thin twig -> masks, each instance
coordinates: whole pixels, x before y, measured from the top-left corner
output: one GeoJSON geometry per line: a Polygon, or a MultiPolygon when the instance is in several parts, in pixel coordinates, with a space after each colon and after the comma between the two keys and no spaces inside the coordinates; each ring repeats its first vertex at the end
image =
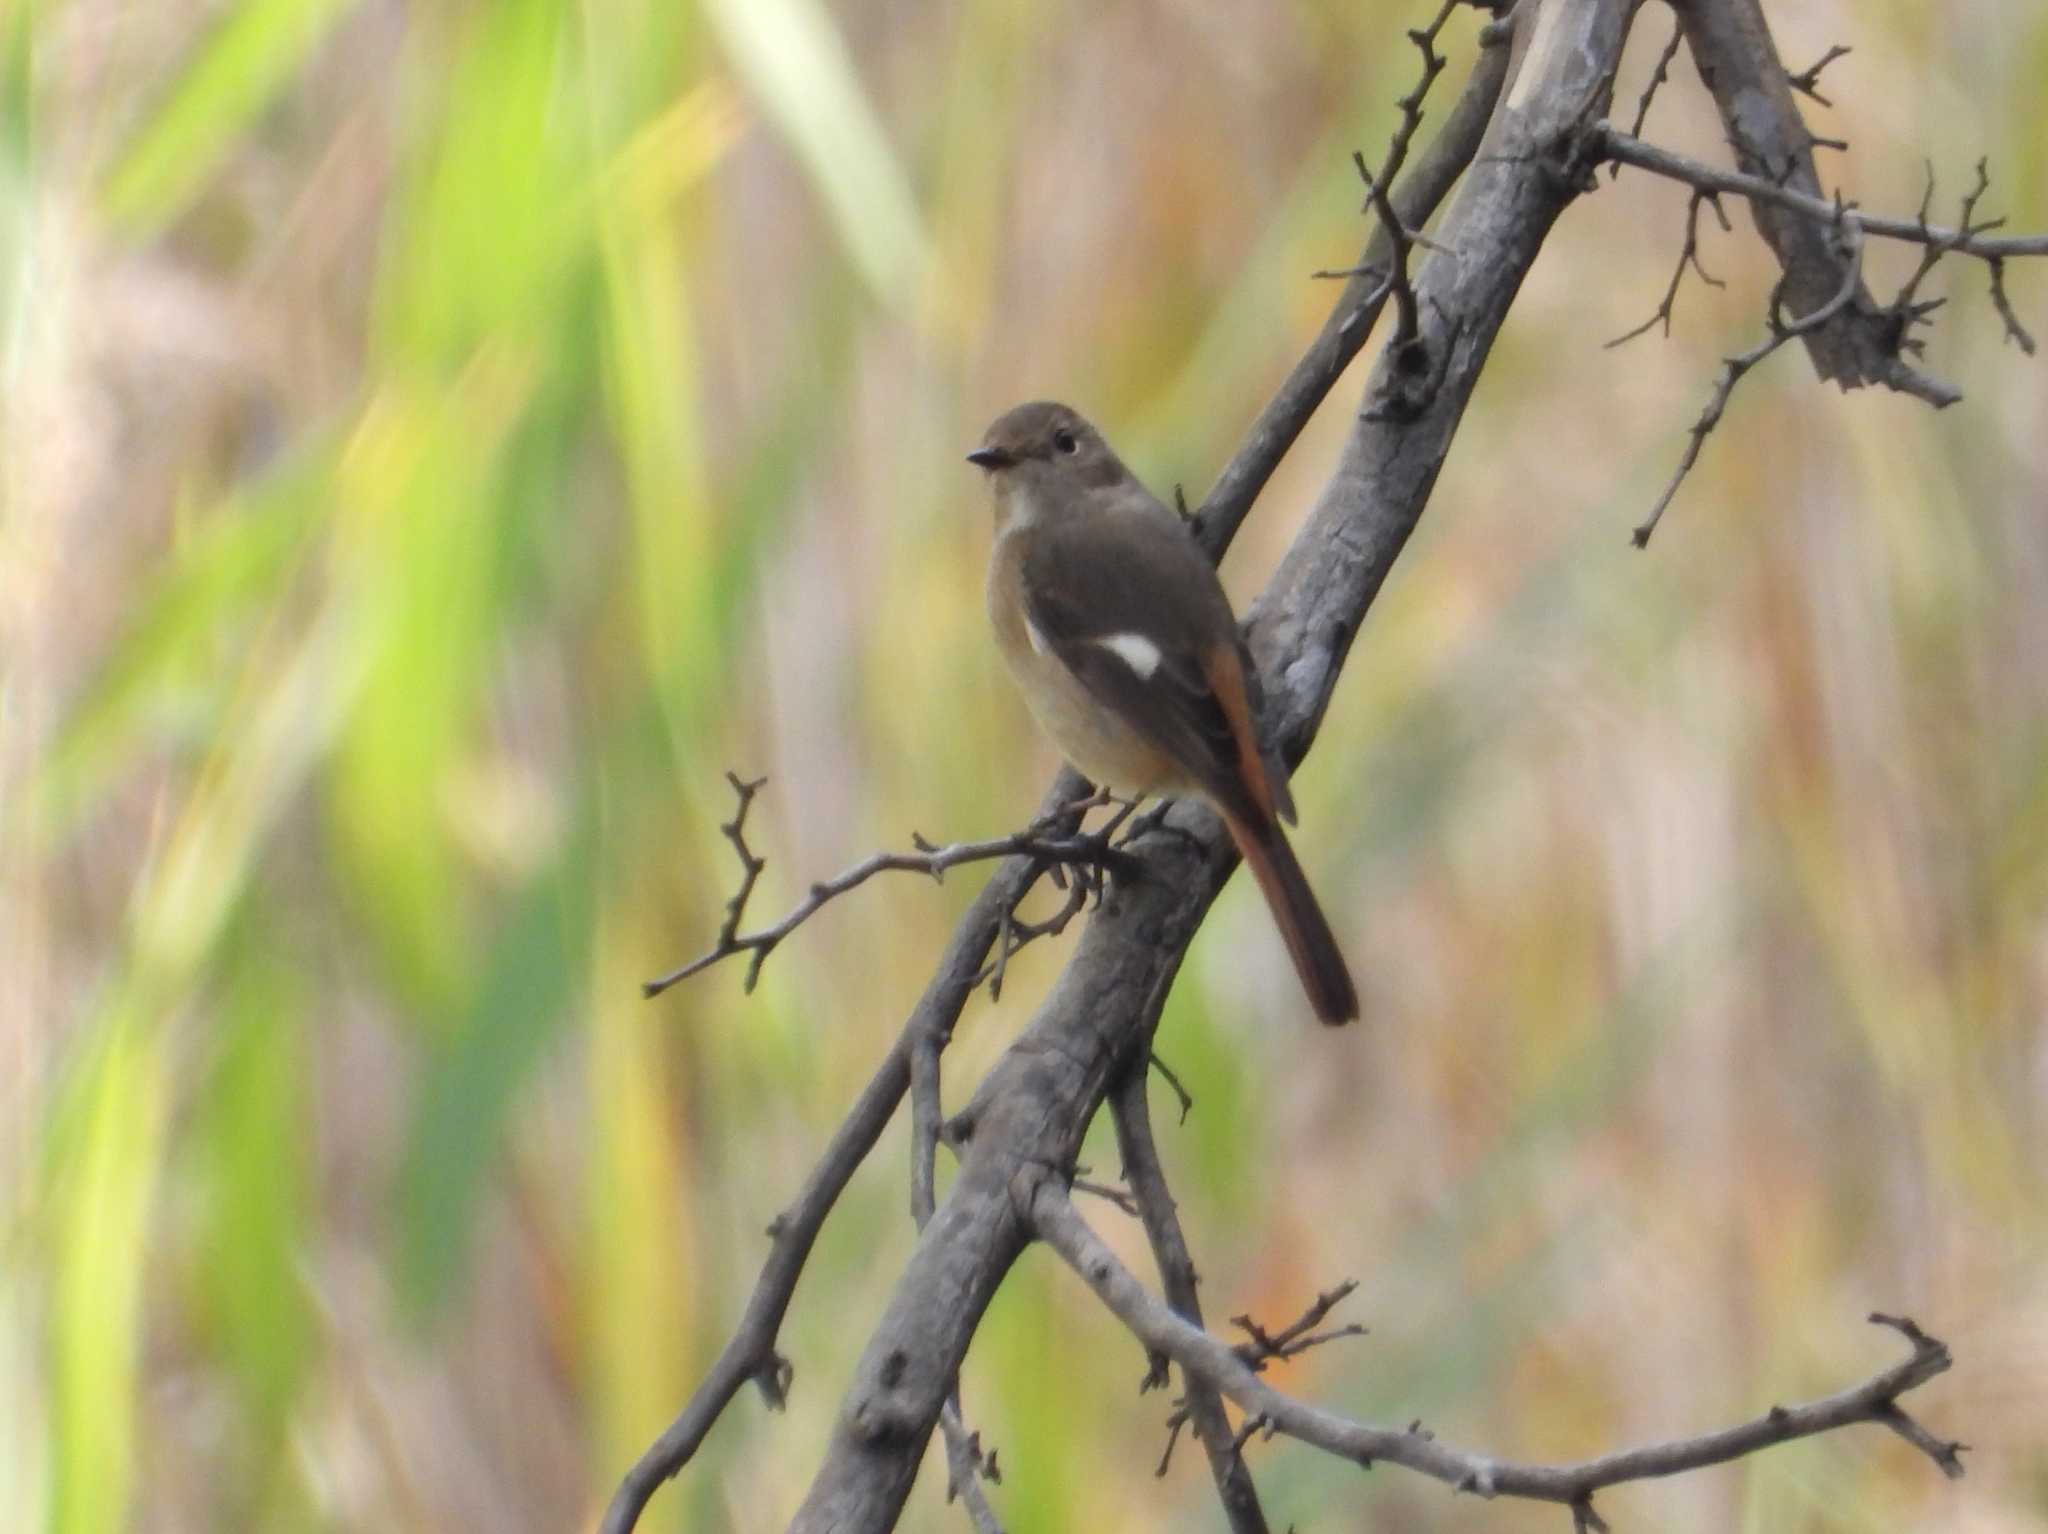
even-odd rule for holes
{"type": "Polygon", "coordinates": [[[1180,1105],[1179,1123],[1184,1125],[1195,1104],[1194,1099],[1178,1076],[1155,1051],[1149,1055],[1150,1068],[1157,1071],[1175,1095],[1180,1105]]]}
{"type": "Polygon", "coordinates": [[[947,1501],[959,1499],[967,1509],[970,1521],[977,1534],[1003,1534],[1003,1527],[980,1484],[984,1479],[999,1485],[1001,1478],[994,1450],[982,1454],[978,1433],[968,1430],[961,1417],[956,1398],[947,1402],[941,1407],[940,1422],[948,1453],[947,1501]]]}
{"type": "MultiPolygon", "coordinates": [[[[1937,181],[1932,163],[1927,166],[1925,187],[1916,222],[1927,238],[1917,265],[1885,311],[1896,327],[1896,344],[1903,350],[1920,351],[1919,342],[1911,337],[1912,328],[1924,322],[1945,300],[1917,300],[1919,287],[1946,255],[1958,249],[1963,242],[2003,226],[2003,218],[1975,221],[1975,209],[1989,189],[1988,160],[1980,158],[1975,167],[1975,182],[1960,202],[1958,228],[1937,235],[1928,221],[1937,181]]],[[[2033,355],[2033,340],[2018,321],[2003,290],[2003,257],[1986,258],[1992,277],[1992,300],[2010,339],[2018,343],[2026,354],[2033,355]]]]}
{"type": "MultiPolygon", "coordinates": [[[[1444,0],[1436,16],[1426,28],[1410,29],[1407,35],[1422,56],[1422,74],[1410,91],[1395,103],[1401,114],[1377,173],[1369,169],[1361,152],[1354,151],[1351,160],[1367,191],[1367,208],[1375,214],[1385,238],[1385,273],[1372,301],[1393,297],[1397,311],[1396,331],[1389,345],[1397,349],[1413,345],[1420,337],[1420,315],[1408,272],[1410,251],[1422,238],[1407,226],[1389,193],[1406,160],[1414,136],[1422,120],[1422,101],[1446,63],[1434,46],[1439,33],[1464,0],[1444,0]]],[[[1376,263],[1367,262],[1351,275],[1379,275],[1376,263]]]]}
{"type": "Polygon", "coordinates": [[[1129,1190],[1080,1176],[1075,1176],[1069,1184],[1074,1192],[1087,1194],[1109,1203],[1125,1215],[1135,1218],[1140,1216],[1140,1206],[1129,1190]]]}
{"type": "MultiPolygon", "coordinates": [[[[1672,34],[1661,53],[1650,78],[1640,96],[1630,131],[1632,136],[1639,136],[1644,128],[1655,94],[1669,78],[1669,71],[1683,42],[1683,27],[1674,16],[1672,34]]],[[[1619,175],[1619,165],[1611,169],[1610,179],[1619,175]]]]}
{"type": "MultiPolygon", "coordinates": [[[[1932,1434],[1900,1407],[1894,1399],[1883,1404],[1876,1419],[1931,1458],[1949,1479],[1962,1479],[1965,1472],[1960,1456],[1970,1447],[1956,1440],[1943,1440],[1932,1434]]],[[[1898,1331],[1916,1350],[1936,1350],[1946,1356],[1945,1346],[1929,1336],[1909,1318],[1872,1311],[1868,1318],[1871,1323],[1898,1331]]]]}
{"type": "MultiPolygon", "coordinates": [[[[749,1379],[758,1380],[771,1407],[778,1406],[790,1383],[790,1367],[775,1347],[780,1327],[824,1220],[872,1149],[909,1088],[914,1041],[948,1035],[966,1002],[985,977],[983,962],[1004,918],[1029,892],[1045,868],[1037,859],[1016,857],[1001,864],[962,917],[923,996],[793,1200],[767,1227],[772,1243],[738,1326],[708,1373],[670,1425],[623,1476],[600,1526],[600,1534],[629,1534],[654,1491],[690,1461],[705,1436],[749,1379]]],[[[1086,791],[1086,783],[1071,768],[1062,770],[1040,803],[1039,818],[1060,817],[1086,791]]],[[[1079,820],[1056,819],[1058,834],[1071,837],[1079,820]]]]}
{"type": "MultiPolygon", "coordinates": [[[[1853,51],[1848,46],[1837,44],[1829,47],[1820,59],[1806,70],[1796,73],[1786,70],[1786,80],[1793,90],[1805,95],[1823,107],[1832,108],[1834,103],[1817,89],[1821,73],[1832,63],[1853,51]]],[[[1631,132],[1640,133],[1640,123],[1631,132]]]]}
{"type": "MultiPolygon", "coordinates": [[[[1303,1402],[1274,1389],[1231,1348],[1185,1320],[1148,1292],[1086,1224],[1057,1180],[1040,1172],[1029,1191],[1034,1229],[1146,1346],[1166,1353],[1188,1373],[1211,1381],[1252,1417],[1261,1418],[1274,1430],[1363,1466],[1381,1462],[1398,1465],[1483,1497],[1508,1496],[1571,1506],[1581,1529],[1596,1531],[1603,1527],[1592,1510],[1592,1496],[1604,1487],[1727,1463],[1768,1447],[1864,1422],[1900,1430],[1898,1398],[1951,1367],[1946,1346],[1896,1318],[1872,1318],[1901,1332],[1911,1344],[1910,1356],[1849,1389],[1799,1406],[1777,1407],[1738,1425],[1699,1436],[1651,1444],[1574,1464],[1548,1465],[1514,1462],[1451,1447],[1413,1423],[1407,1430],[1372,1426],[1303,1402]]],[[[1960,1469],[1960,1446],[1906,1434],[1949,1475],[1960,1469]]]]}
{"type": "Polygon", "coordinates": [[[1320,1293],[1300,1317],[1277,1333],[1268,1333],[1246,1313],[1231,1317],[1232,1324],[1247,1334],[1249,1341],[1235,1345],[1237,1354],[1255,1372],[1259,1372],[1267,1362],[1291,1358],[1323,1344],[1343,1338],[1366,1335],[1367,1327],[1354,1322],[1324,1333],[1315,1331],[1335,1308],[1358,1288],[1355,1280],[1345,1280],[1332,1290],[1320,1293]]]}
{"type": "Polygon", "coordinates": [[[1613,349],[1640,336],[1661,323],[1663,335],[1669,338],[1676,298],[1685,272],[1689,265],[1705,283],[1716,288],[1725,287],[1725,283],[1707,271],[1698,255],[1698,218],[1703,205],[1710,205],[1724,233],[1733,232],[1718,194],[1695,188],[1689,202],[1684,243],[1663,297],[1652,316],[1629,331],[1604,343],[1605,349],[1613,349]]]}
{"type": "Polygon", "coordinates": [[[2004,258],[1993,256],[1986,260],[1990,278],[1990,294],[1991,300],[2004,325],[2007,339],[2018,345],[2024,354],[2031,357],[2036,353],[2036,344],[2030,333],[2019,321],[2007,295],[2004,285],[2004,258]]]}
{"type": "Polygon", "coordinates": [[[1860,284],[1862,241],[1852,226],[1844,226],[1851,248],[1843,282],[1836,296],[1809,315],[1786,322],[1779,313],[1783,281],[1772,296],[1767,337],[1750,350],[1724,360],[1722,373],[1709,401],[1689,431],[1689,439],[1678,466],[1648,515],[1632,532],[1632,543],[1639,549],[1646,547],[1662,516],[1696,462],[1705,441],[1719,423],[1737,384],[1748,372],[1788,342],[1817,328],[1844,309],[1854,297],[1860,284]]]}
{"type": "Polygon", "coordinates": [[[1023,947],[1040,938],[1060,935],[1086,905],[1090,888],[1076,880],[1066,889],[1061,906],[1044,919],[1029,922],[1018,919],[1013,909],[1003,913],[993,958],[983,967],[977,982],[986,981],[991,1001],[999,1000],[1009,961],[1023,947]]]}
{"type": "Polygon", "coordinates": [[[1721,169],[1649,144],[1604,123],[1594,128],[1598,155],[1702,190],[1738,195],[1749,200],[1782,208],[1824,223],[1854,225],[1869,235],[1917,244],[1938,243],[1955,252],[1988,261],[1995,258],[2048,256],[2048,234],[1996,236],[1923,224],[1920,220],[1882,216],[1842,206],[1762,177],[1721,169]]]}
{"type": "MultiPolygon", "coordinates": [[[[1197,1275],[1158,1150],[1150,1118],[1148,1062],[1142,1059],[1126,1070],[1113,1089],[1109,1101],[1125,1176],[1147,1234],[1166,1298],[1176,1313],[1198,1329],[1202,1324],[1197,1275]]],[[[1164,1476],[1182,1427],[1191,1422],[1205,1454],[1232,1534],[1264,1534],[1269,1527],[1253,1480],[1232,1435],[1221,1397],[1214,1385],[1188,1375],[1184,1394],[1168,1422],[1168,1436],[1157,1474],[1164,1476]]],[[[1164,1384],[1164,1358],[1155,1354],[1154,1376],[1164,1384]]]]}
{"type": "MultiPolygon", "coordinates": [[[[1197,513],[1198,539],[1214,559],[1219,557],[1276,467],[1370,335],[1387,295],[1379,277],[1352,277],[1338,297],[1321,331],[1247,432],[1242,445],[1221,474],[1197,513]]],[[[1473,159],[1492,119],[1507,75],[1511,52],[1505,29],[1482,33],[1482,47],[1466,85],[1438,132],[1389,195],[1403,229],[1414,230],[1426,223],[1473,159]]],[[[1362,274],[1383,266],[1391,236],[1385,229],[1375,229],[1356,267],[1362,274]]]]}
{"type": "Polygon", "coordinates": [[[721,828],[735,848],[743,868],[741,883],[728,904],[714,947],[689,962],[641,987],[649,998],[727,958],[743,953],[750,955],[743,986],[751,994],[765,961],[778,945],[826,904],[885,871],[919,872],[941,882],[946,871],[963,864],[1021,856],[1036,860],[1041,866],[1108,867],[1119,859],[1100,835],[1076,835],[1043,818],[1022,831],[1000,838],[935,846],[913,832],[914,852],[878,851],[830,880],[812,884],[804,898],[777,923],[745,934],[738,929],[765,862],[751,851],[745,839],[745,820],[755,793],[766,779],[745,782],[728,771],[727,776],[740,800],[734,818],[721,828]]]}

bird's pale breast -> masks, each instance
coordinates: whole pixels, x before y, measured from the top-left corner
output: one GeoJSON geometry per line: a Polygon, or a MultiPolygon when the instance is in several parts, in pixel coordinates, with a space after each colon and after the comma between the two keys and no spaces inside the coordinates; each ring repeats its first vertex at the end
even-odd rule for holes
{"type": "Polygon", "coordinates": [[[1095,783],[1134,796],[1161,792],[1181,795],[1195,790],[1169,758],[1116,716],[1053,654],[1033,640],[1020,591],[1022,567],[1014,542],[1014,531],[999,537],[989,568],[986,600],[1000,650],[1037,722],[1071,764],[1095,783]]]}

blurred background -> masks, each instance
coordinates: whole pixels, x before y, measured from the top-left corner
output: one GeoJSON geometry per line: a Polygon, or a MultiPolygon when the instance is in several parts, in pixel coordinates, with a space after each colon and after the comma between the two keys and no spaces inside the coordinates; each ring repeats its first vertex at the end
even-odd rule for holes
{"type": "MultiPolygon", "coordinates": [[[[751,999],[728,966],[645,1004],[636,983],[707,946],[733,882],[723,770],[770,778],[753,816],[763,918],[874,847],[1002,834],[1027,817],[1055,764],[999,672],[980,607],[990,515],[962,454],[1009,403],[1057,394],[1093,414],[1154,486],[1198,499],[1316,324],[1365,234],[1349,152],[1383,145],[1430,5],[856,0],[13,1],[0,15],[0,1266],[0,1523],[65,1531],[581,1529],[695,1384],[736,1318],[781,1206],[898,1029],[980,872],[871,884],[778,950],[751,999]]],[[[1950,262],[1926,362],[1968,394],[1954,410],[1822,388],[1791,350],[1748,379],[1647,554],[1628,548],[1726,354],[1758,338],[1772,271],[1742,212],[1680,295],[1673,337],[1600,348],[1654,310],[1683,235],[1684,193],[1628,174],[1570,210],[1524,290],[1417,538],[1371,617],[1299,785],[1305,858],[1367,990],[1369,1024],[1336,1036],[1311,1025],[1257,895],[1235,882],[1196,943],[1159,1038],[1197,1107],[1160,1125],[1211,1315],[1283,1320],[1346,1275],[1371,1336],[1303,1359],[1283,1383],[1331,1406],[1536,1459],[1705,1429],[1864,1378],[1901,1351],[1864,1313],[1906,1311],[1954,1345],[1958,1366],[1911,1404],[1974,1449],[1960,1486],[1874,1428],[1602,1498],[1617,1529],[2048,1529],[2048,368],[2004,342],[1979,267],[1950,262]]],[[[1774,5],[1789,65],[1852,44],[1824,78],[1825,173],[1865,206],[1910,212],[1932,161],[1946,218],[1981,154],[2014,229],[2048,228],[2048,13],[2032,0],[1948,6],[1774,5]]],[[[996,1505],[1012,1530],[1222,1528],[1197,1451],[1154,1480],[1166,1403],[1135,1395],[1142,1355],[1052,1259],[1032,1253],[999,1295],[964,1375],[968,1416],[1001,1455],[996,1505]]],[[[911,1243],[900,1120],[826,1228],[782,1338],[797,1375],[786,1415],[741,1396],[646,1528],[771,1529],[801,1500],[862,1337],[911,1243]]],[[[1487,1505],[1274,1442],[1252,1454],[1275,1526],[1556,1530],[1556,1509],[1487,1505]]],[[[1355,371],[1269,488],[1224,572],[1240,602],[1255,592],[1311,502],[1359,397],[1355,371]]],[[[969,1011],[947,1066],[950,1109],[1030,1015],[1066,945],[1044,942],[969,1011]]],[[[1719,160],[1712,109],[1683,59],[1648,134],[1719,160]]],[[[934,1455],[902,1526],[961,1529],[934,1455]]],[[[1619,89],[1624,121],[1670,27],[1649,7],[1619,89]]],[[[2008,274],[2020,315],[2048,333],[2048,269],[2008,274]]],[[[1470,63],[1477,18],[1455,20],[1438,119],[1470,63]]],[[[1149,1273],[1133,1224],[1100,1205],[1096,1222],[1149,1273]]],[[[1913,254],[1873,248],[1873,286],[1888,295],[1913,254]]]]}

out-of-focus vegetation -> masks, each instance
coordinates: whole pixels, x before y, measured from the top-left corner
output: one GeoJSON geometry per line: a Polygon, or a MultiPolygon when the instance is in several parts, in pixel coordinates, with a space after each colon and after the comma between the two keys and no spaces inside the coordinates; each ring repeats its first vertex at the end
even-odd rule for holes
{"type": "MultiPolygon", "coordinates": [[[[1347,151],[1381,142],[1413,70],[1400,5],[1156,4],[219,0],[17,0],[0,11],[0,1186],[0,1524],[61,1530],[578,1528],[687,1392],[736,1317],[773,1215],[894,1032],[977,875],[869,887],[777,952],[751,1000],[721,971],[644,1005],[635,983],[706,942],[731,882],[722,768],[762,773],[763,914],[878,844],[1001,833],[1027,813],[1052,764],[998,673],[979,610],[988,516],[960,454],[1004,405],[1056,393],[1091,411],[1155,485],[1200,491],[1313,326],[1363,233],[1347,151]]],[[[1863,1312],[1908,1311],[1956,1347],[1924,1412],[1977,1447],[1959,1488],[1881,1433],[1810,1443],[1606,1504],[1619,1529],[2048,1529],[2048,369],[2003,345],[1977,269],[1955,264],[1929,358],[1970,396],[1955,410],[1822,391],[1791,353],[1746,383],[1649,554],[1626,547],[1724,353],[1757,335],[1771,275],[1743,216],[1704,253],[1726,289],[1686,286],[1673,341],[1598,348],[1652,309],[1680,241],[1684,194],[1628,175],[1572,210],[1523,296],[1415,545],[1373,616],[1300,787],[1306,859],[1367,986],[1370,1022],[1341,1036],[1311,1027],[1257,900],[1234,887],[1197,943],[1160,1038],[1198,1107],[1164,1138],[1213,1314],[1282,1315],[1345,1274],[1371,1338],[1303,1360],[1287,1383],[1329,1402],[1533,1458],[1700,1428],[1864,1375],[1895,1348],[1863,1312]]],[[[1981,153],[2015,227],[2048,226],[2048,11],[2000,0],[1968,7],[1775,5],[1790,62],[1845,41],[1817,127],[1854,145],[1824,162],[1865,205],[1911,209],[1930,157],[1953,195],[1981,153]]],[[[1153,1480],[1163,1415],[1136,1350],[1053,1263],[1028,1258],[999,1297],[964,1379],[969,1415],[1001,1452],[1000,1508],[1017,1530],[1220,1528],[1198,1454],[1153,1480]]],[[[798,1376],[786,1416],[740,1401],[648,1526],[768,1529],[800,1499],[856,1345],[910,1241],[900,1124],[825,1231],[784,1336],[798,1376]]],[[[1536,1529],[1556,1521],[1276,1445],[1254,1451],[1276,1524],[1536,1529]]],[[[1304,511],[1357,395],[1348,381],[1266,496],[1225,577],[1248,596],[1304,511]]],[[[1060,955],[1033,948],[948,1056],[953,1103],[1024,1019],[1060,955]]],[[[1719,135],[1683,63],[1650,132],[1712,157],[1719,135]]],[[[904,1526],[959,1528],[934,1465],[904,1526]]],[[[2009,274],[2021,313],[2048,330],[2048,276],[2009,274]]],[[[1620,88],[1631,103],[1664,32],[1649,15],[1620,88]]]]}

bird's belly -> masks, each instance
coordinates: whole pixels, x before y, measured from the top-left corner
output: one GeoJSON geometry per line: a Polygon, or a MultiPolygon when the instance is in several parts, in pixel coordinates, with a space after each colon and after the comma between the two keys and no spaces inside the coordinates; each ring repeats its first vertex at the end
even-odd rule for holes
{"type": "Polygon", "coordinates": [[[1026,660],[1011,662],[1035,719],[1071,764],[1096,784],[1133,796],[1187,791],[1171,759],[1108,710],[1058,660],[1032,652],[1026,660]]]}
{"type": "Polygon", "coordinates": [[[999,560],[992,567],[987,601],[1000,651],[1039,726],[1077,770],[1097,784],[1133,796],[1160,793],[1179,795],[1192,790],[1169,757],[1105,707],[1057,658],[1034,645],[1014,585],[1014,564],[999,560]]]}

